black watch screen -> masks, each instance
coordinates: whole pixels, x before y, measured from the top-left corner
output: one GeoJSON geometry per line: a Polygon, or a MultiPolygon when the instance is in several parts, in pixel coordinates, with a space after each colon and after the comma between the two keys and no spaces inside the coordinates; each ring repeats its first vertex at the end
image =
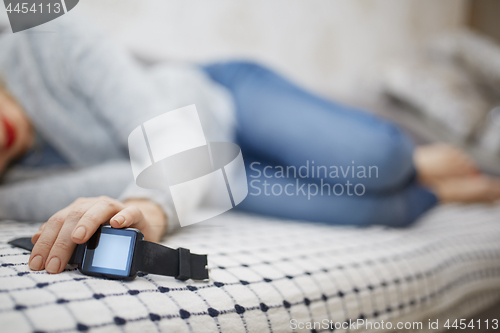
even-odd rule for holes
{"type": "Polygon", "coordinates": [[[132,271],[132,264],[137,241],[143,239],[143,234],[139,231],[135,229],[116,229],[109,226],[103,226],[92,236],[86,244],[83,255],[82,262],[79,266],[79,270],[84,274],[96,276],[104,276],[109,278],[128,279],[134,278],[137,273],[132,271]]]}

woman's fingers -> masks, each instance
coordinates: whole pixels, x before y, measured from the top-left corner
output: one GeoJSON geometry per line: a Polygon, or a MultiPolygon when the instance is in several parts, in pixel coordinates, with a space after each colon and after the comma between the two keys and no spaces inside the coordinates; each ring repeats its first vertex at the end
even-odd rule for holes
{"type": "Polygon", "coordinates": [[[74,229],[67,238],[78,244],[84,243],[96,232],[100,225],[107,221],[124,207],[122,203],[116,200],[107,197],[103,197],[98,199],[96,203],[86,211],[86,212],[79,220],[74,229]]]}
{"type": "Polygon", "coordinates": [[[39,237],[43,231],[45,227],[46,223],[43,223],[40,227],[38,231],[33,235],[31,240],[32,244],[36,244],[37,241],[39,237]]]}
{"type": "Polygon", "coordinates": [[[159,242],[165,230],[167,222],[167,218],[161,206],[154,202],[147,199],[127,199],[124,203],[127,208],[117,214],[110,220],[111,226],[116,228],[125,227],[129,227],[131,226],[140,229],[144,235],[144,240],[155,242],[159,242]]]}
{"type": "Polygon", "coordinates": [[[112,227],[117,228],[121,228],[134,227],[138,229],[143,230],[147,225],[143,214],[140,209],[135,206],[128,206],[120,211],[115,215],[111,218],[110,223],[112,227]]]}
{"type": "Polygon", "coordinates": [[[32,236],[31,241],[33,245],[35,245],[41,234],[41,231],[38,231],[37,233],[32,236]]]}
{"type": "Polygon", "coordinates": [[[69,261],[76,245],[71,239],[71,235],[76,225],[94,204],[95,200],[87,200],[75,205],[74,205],[66,215],[64,223],[60,229],[56,239],[53,243],[46,260],[45,264],[45,268],[48,273],[56,274],[62,272],[69,261]]]}
{"type": "Polygon", "coordinates": [[[45,268],[48,273],[61,273],[70,259],[76,245],[86,242],[104,222],[108,221],[110,217],[120,210],[123,206],[120,202],[110,198],[104,197],[88,200],[78,205],[74,206],[68,214],[50,251],[45,264],[45,268]]]}
{"type": "MultiPolygon", "coordinates": [[[[31,239],[36,241],[29,260],[29,268],[36,271],[44,269],[48,263],[49,254],[54,246],[59,237],[59,234],[65,224],[69,216],[74,216],[83,215],[86,211],[88,207],[92,205],[92,200],[82,198],[77,200],[70,205],[55,214],[40,228],[38,237],[36,235],[31,239]]],[[[67,243],[60,245],[62,243],[58,243],[59,246],[65,246],[67,243]]],[[[67,248],[70,249],[73,245],[69,244],[67,248]]],[[[56,267],[56,261],[51,265],[56,267]]]]}
{"type": "Polygon", "coordinates": [[[36,237],[36,241],[29,259],[29,265],[30,269],[37,271],[42,270],[45,266],[46,259],[63,225],[67,215],[71,207],[67,207],[53,215],[44,225],[45,225],[41,230],[42,232],[36,237]]]}
{"type": "Polygon", "coordinates": [[[76,246],[76,244],[72,241],[70,236],[74,226],[77,223],[73,222],[74,223],[68,222],[69,214],[59,233],[50,251],[45,264],[45,268],[48,273],[55,274],[62,272],[69,261],[76,246]]]}
{"type": "Polygon", "coordinates": [[[97,198],[82,198],[77,200],[69,206],[53,215],[48,221],[41,226],[39,230],[32,238],[32,243],[35,244],[28,264],[32,270],[41,270],[45,268],[48,273],[59,273],[63,271],[69,260],[77,244],[86,243],[99,227],[109,219],[112,227],[118,228],[135,227],[144,232],[146,238],[152,240],[159,238],[164,228],[166,219],[162,210],[155,204],[148,201],[138,200],[136,204],[130,205],[130,202],[126,205],[119,201],[106,197],[97,198]],[[148,220],[158,221],[161,231],[154,232],[144,216],[148,216],[148,220]],[[145,215],[143,213],[143,209],[147,210],[145,215]]]}

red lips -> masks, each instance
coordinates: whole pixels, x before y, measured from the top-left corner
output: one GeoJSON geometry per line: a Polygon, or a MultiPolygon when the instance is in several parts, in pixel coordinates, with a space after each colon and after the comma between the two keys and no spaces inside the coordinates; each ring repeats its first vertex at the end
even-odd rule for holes
{"type": "Polygon", "coordinates": [[[3,125],[5,134],[5,140],[4,149],[8,150],[8,149],[14,145],[16,138],[17,133],[15,128],[12,124],[6,117],[2,116],[1,121],[3,125]]]}

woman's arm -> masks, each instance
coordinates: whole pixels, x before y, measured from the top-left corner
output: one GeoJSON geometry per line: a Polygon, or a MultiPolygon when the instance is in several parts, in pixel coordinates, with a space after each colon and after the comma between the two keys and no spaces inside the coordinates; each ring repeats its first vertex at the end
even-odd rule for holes
{"type": "MultiPolygon", "coordinates": [[[[50,170],[49,175],[40,173],[36,175],[37,178],[23,180],[22,176],[15,182],[0,186],[0,219],[9,219],[21,221],[46,221],[56,212],[68,206],[79,197],[97,197],[103,195],[117,199],[132,180],[131,168],[129,161],[112,161],[104,164],[85,168],[60,170],[56,173],[50,170]]],[[[23,170],[19,167],[16,173],[23,174],[23,170]]],[[[6,174],[7,180],[10,175],[6,174]]]]}
{"type": "Polygon", "coordinates": [[[147,240],[158,242],[166,230],[167,218],[162,207],[148,199],[129,199],[122,202],[110,197],[118,197],[132,177],[129,161],[117,161],[93,167],[63,172],[56,175],[14,183],[0,187],[0,218],[33,221],[46,221],[32,239],[35,245],[29,262],[32,269],[37,270],[44,269],[52,258],[56,258],[47,269],[49,273],[59,273],[64,269],[76,245],[87,241],[102,223],[111,220],[111,225],[118,228],[135,227],[141,230],[147,240]],[[98,196],[104,194],[109,196],[98,196]]]}
{"type": "MultiPolygon", "coordinates": [[[[51,26],[58,31],[48,45],[36,36],[26,35],[31,50],[37,57],[41,71],[49,64],[56,62],[61,70],[61,78],[68,89],[68,96],[75,94],[88,102],[89,111],[102,121],[124,149],[127,149],[129,135],[132,130],[146,121],[159,115],[190,103],[171,95],[166,98],[157,88],[149,76],[131,60],[127,54],[101,35],[82,23],[74,23],[62,18],[51,26]],[[56,53],[47,51],[48,47],[60,51],[56,53]]],[[[121,195],[122,202],[108,198],[96,199],[97,195],[82,202],[67,203],[67,206],[51,217],[35,239],[36,243],[30,261],[30,267],[42,270],[52,257],[58,258],[60,264],[57,269],[48,269],[52,274],[62,271],[77,241],[88,239],[100,224],[104,223],[121,211],[132,216],[127,225],[133,225],[139,228],[153,240],[158,240],[162,234],[167,220],[171,231],[173,208],[168,191],[146,190],[133,187],[121,195]],[[86,226],[83,238],[76,238],[76,226],[86,226]],[[127,206],[133,200],[133,209],[127,206]]],[[[196,134],[196,126],[189,126],[196,121],[186,116],[175,123],[170,123],[163,130],[171,137],[187,136],[185,129],[191,127],[196,134]]],[[[187,197],[189,205],[195,209],[200,201],[187,197]]],[[[116,227],[124,227],[116,223],[111,223],[116,227]]],[[[44,200],[51,201],[48,195],[44,200]]],[[[64,91],[56,92],[64,95],[64,91]]]]}

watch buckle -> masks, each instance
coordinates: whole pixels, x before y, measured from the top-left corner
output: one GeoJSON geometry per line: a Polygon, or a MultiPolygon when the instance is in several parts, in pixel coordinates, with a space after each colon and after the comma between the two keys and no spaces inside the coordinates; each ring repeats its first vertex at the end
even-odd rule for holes
{"type": "Polygon", "coordinates": [[[204,279],[192,279],[192,280],[200,282],[210,282],[210,276],[211,268],[206,265],[205,266],[206,271],[207,269],[208,274],[208,278],[204,279]]]}

